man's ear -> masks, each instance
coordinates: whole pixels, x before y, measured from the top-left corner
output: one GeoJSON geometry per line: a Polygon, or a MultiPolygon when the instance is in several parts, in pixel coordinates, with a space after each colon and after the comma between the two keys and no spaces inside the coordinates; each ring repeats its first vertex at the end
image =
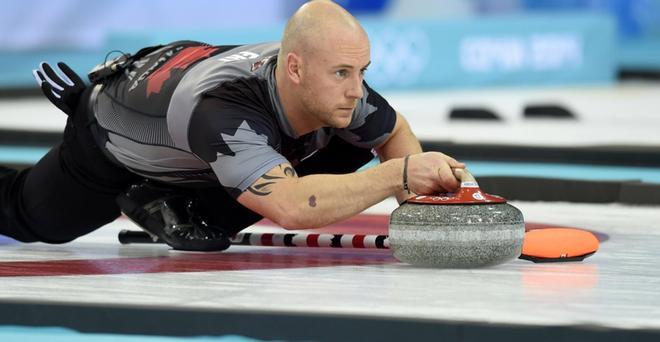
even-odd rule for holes
{"type": "Polygon", "coordinates": [[[287,75],[291,80],[295,84],[300,84],[302,78],[301,76],[302,60],[300,56],[292,52],[291,52],[286,55],[286,71],[287,75]]]}

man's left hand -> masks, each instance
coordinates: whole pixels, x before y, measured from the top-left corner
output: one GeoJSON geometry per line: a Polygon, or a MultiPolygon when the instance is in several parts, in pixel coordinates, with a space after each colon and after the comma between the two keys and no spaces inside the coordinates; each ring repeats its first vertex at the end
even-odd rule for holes
{"type": "Polygon", "coordinates": [[[64,63],[60,61],[57,65],[60,71],[59,75],[47,62],[42,62],[39,69],[33,70],[33,74],[46,97],[56,106],[65,113],[70,116],[74,113],[79,101],[81,95],[85,88],[85,82],[69,67],[64,63]]]}

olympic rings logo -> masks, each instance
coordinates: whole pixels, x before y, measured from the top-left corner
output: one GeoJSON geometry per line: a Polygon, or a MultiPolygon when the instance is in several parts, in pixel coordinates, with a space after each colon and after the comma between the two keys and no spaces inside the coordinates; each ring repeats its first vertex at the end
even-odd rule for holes
{"type": "Polygon", "coordinates": [[[392,86],[408,86],[417,83],[426,68],[430,65],[431,57],[431,42],[428,33],[419,28],[386,28],[370,34],[372,47],[371,56],[373,62],[368,74],[369,83],[379,87],[392,86]]]}

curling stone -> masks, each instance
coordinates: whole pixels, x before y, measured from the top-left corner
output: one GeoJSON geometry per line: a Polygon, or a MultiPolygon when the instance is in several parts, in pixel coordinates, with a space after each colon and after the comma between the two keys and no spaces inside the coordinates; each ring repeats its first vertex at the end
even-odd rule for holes
{"type": "Polygon", "coordinates": [[[418,266],[445,268],[472,268],[495,265],[516,258],[521,255],[525,231],[523,215],[520,210],[507,203],[504,198],[482,192],[474,178],[467,170],[457,169],[453,172],[461,182],[460,188],[454,193],[444,193],[433,196],[418,195],[409,199],[391,214],[389,225],[389,242],[395,258],[399,261],[418,266]]]}

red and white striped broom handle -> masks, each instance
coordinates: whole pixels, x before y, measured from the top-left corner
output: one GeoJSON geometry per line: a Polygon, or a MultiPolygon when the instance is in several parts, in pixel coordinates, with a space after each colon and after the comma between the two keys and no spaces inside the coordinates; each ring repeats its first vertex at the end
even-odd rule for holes
{"type": "MultiPolygon", "coordinates": [[[[388,235],[335,234],[299,233],[239,233],[230,239],[232,245],[269,246],[296,247],[320,247],[343,248],[364,248],[389,249],[388,235]]],[[[147,233],[142,231],[138,231],[122,230],[119,234],[119,240],[122,244],[143,243],[163,243],[159,239],[155,239],[147,233]]]]}

